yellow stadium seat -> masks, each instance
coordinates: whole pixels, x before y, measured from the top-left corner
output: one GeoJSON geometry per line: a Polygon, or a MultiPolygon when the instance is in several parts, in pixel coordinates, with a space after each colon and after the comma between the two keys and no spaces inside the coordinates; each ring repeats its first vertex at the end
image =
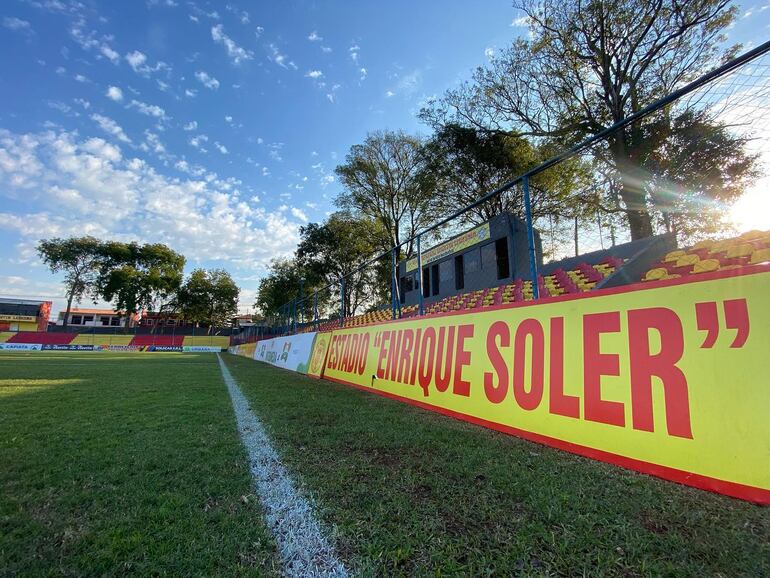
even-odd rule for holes
{"type": "Polygon", "coordinates": [[[701,273],[716,271],[720,268],[720,262],[716,259],[705,259],[697,261],[693,264],[692,273],[696,274],[701,273]]]}
{"type": "Polygon", "coordinates": [[[727,249],[726,258],[732,258],[748,256],[752,254],[754,250],[754,246],[749,243],[744,243],[740,244],[734,245],[727,249]]]}
{"type": "Polygon", "coordinates": [[[761,248],[753,251],[751,255],[750,264],[758,264],[763,263],[770,262],[770,248],[761,248]]]}
{"type": "Polygon", "coordinates": [[[712,248],[715,243],[715,241],[706,239],[699,242],[692,246],[692,250],[707,249],[708,249],[712,248]]]}
{"type": "Polygon", "coordinates": [[[647,272],[642,279],[642,281],[651,281],[663,279],[667,276],[667,270],[664,268],[655,268],[648,271],[647,272]]]}
{"type": "Polygon", "coordinates": [[[682,267],[694,265],[699,261],[700,261],[700,257],[696,254],[685,254],[677,259],[675,266],[682,267]]]}
{"type": "Polygon", "coordinates": [[[675,250],[666,254],[664,261],[667,262],[677,261],[678,259],[686,254],[686,252],[682,250],[675,250]]]}

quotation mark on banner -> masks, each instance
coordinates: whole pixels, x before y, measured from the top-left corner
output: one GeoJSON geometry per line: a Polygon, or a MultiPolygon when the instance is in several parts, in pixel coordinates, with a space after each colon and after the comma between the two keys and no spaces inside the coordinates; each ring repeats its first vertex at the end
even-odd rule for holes
{"type": "MultiPolygon", "coordinates": [[[[742,348],[747,341],[750,331],[750,324],[746,299],[724,300],[723,306],[726,329],[736,330],[736,334],[730,348],[742,348]]],[[[717,302],[703,302],[695,304],[697,324],[698,329],[707,333],[700,348],[712,348],[716,342],[719,331],[719,319],[717,302]]]]}

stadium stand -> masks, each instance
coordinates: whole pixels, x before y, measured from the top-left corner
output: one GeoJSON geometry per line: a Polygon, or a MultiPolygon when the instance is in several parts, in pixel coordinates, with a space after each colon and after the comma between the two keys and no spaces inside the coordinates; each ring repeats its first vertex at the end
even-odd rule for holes
{"type": "Polygon", "coordinates": [[[5,342],[9,343],[38,344],[46,345],[59,344],[69,344],[77,334],[63,333],[33,332],[34,331],[22,331],[15,334],[5,342]]]}
{"type": "Polygon", "coordinates": [[[647,270],[641,278],[642,282],[679,278],[709,272],[727,270],[770,262],[770,231],[758,231],[754,230],[736,237],[717,241],[705,240],[686,248],[670,251],[647,270]]]}

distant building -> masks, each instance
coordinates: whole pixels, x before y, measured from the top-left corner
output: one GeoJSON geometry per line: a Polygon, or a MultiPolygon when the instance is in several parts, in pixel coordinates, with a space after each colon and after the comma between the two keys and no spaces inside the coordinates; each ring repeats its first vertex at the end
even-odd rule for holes
{"type": "Polygon", "coordinates": [[[50,315],[52,302],[9,298],[0,298],[0,331],[46,331],[50,315]]]}
{"type": "MultiPolygon", "coordinates": [[[[67,325],[74,327],[133,327],[137,325],[138,315],[127,316],[122,312],[111,309],[83,308],[74,307],[70,311],[67,325]]],[[[58,315],[56,325],[63,325],[66,312],[61,310],[58,315]]]]}
{"type": "Polygon", "coordinates": [[[194,327],[195,323],[186,320],[177,314],[171,313],[165,313],[149,311],[144,311],[139,321],[139,325],[143,327],[194,327]]]}
{"type": "MultiPolygon", "coordinates": [[[[434,247],[422,249],[422,272],[418,276],[416,256],[398,263],[399,292],[402,305],[412,305],[418,303],[420,290],[426,303],[440,300],[451,295],[497,286],[514,279],[531,279],[528,249],[526,222],[504,212],[489,221],[454,237],[434,247]]],[[[542,266],[542,250],[539,232],[534,229],[536,261],[538,266],[542,266]]]]}
{"type": "Polygon", "coordinates": [[[250,314],[244,314],[232,317],[232,323],[233,327],[240,328],[252,327],[259,324],[263,323],[264,320],[261,318],[255,318],[255,316],[250,314]]]}

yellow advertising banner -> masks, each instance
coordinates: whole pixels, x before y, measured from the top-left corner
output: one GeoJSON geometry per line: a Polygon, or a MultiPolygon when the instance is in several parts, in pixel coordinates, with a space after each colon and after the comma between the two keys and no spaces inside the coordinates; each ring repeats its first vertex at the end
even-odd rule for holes
{"type": "Polygon", "coordinates": [[[679,482],[770,505],[770,275],[770,266],[711,274],[690,283],[677,280],[525,303],[333,331],[328,346],[322,377],[355,386],[528,439],[679,482]]]}
{"type": "Polygon", "coordinates": [[[38,319],[34,316],[22,315],[16,315],[0,314],[0,322],[30,322],[35,323],[38,319]]]}
{"type": "Polygon", "coordinates": [[[307,375],[318,378],[321,377],[328,349],[328,347],[332,337],[332,333],[317,333],[314,338],[307,375]]]}
{"type": "MultiPolygon", "coordinates": [[[[490,239],[490,225],[487,223],[480,226],[421,253],[421,258],[423,266],[483,241],[490,239]]],[[[406,262],[406,272],[411,272],[417,268],[417,258],[415,257],[406,262]]]]}

